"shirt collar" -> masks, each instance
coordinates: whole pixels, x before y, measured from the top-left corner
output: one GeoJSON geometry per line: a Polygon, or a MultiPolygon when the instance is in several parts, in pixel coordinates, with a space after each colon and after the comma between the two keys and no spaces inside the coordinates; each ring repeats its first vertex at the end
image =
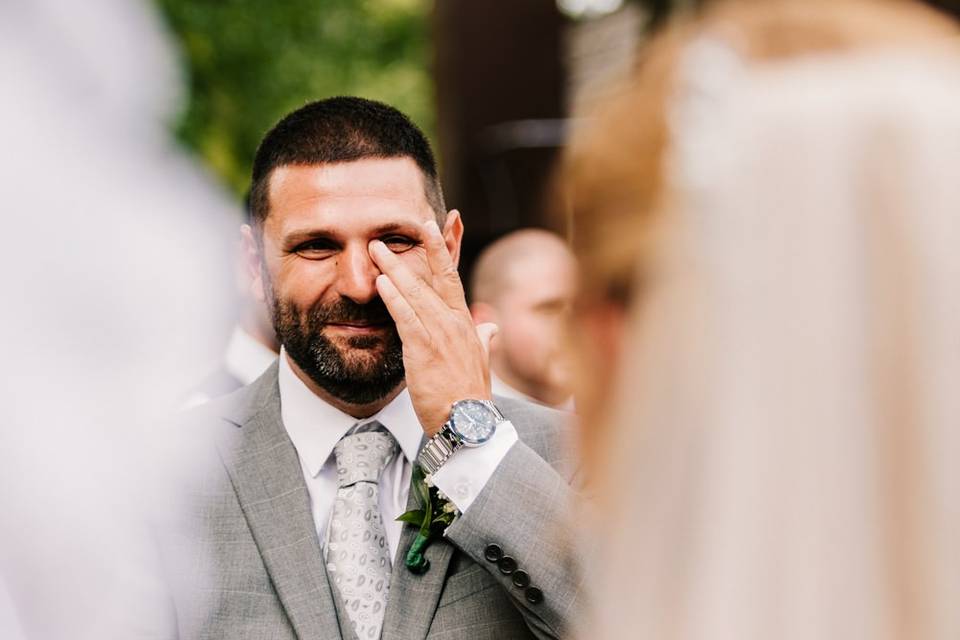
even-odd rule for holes
{"type": "Polygon", "coordinates": [[[355,425],[378,421],[394,436],[408,461],[413,463],[419,451],[424,435],[413,407],[408,390],[404,388],[388,405],[372,416],[359,420],[332,406],[312,392],[294,372],[290,366],[285,350],[281,349],[279,361],[278,382],[281,401],[281,417],[283,424],[307,471],[315,478],[330,457],[336,444],[355,425]]]}
{"type": "Polygon", "coordinates": [[[239,326],[235,326],[229,339],[224,358],[224,366],[227,371],[238,379],[244,385],[251,383],[259,377],[273,362],[277,358],[277,354],[260,342],[239,326]]]}

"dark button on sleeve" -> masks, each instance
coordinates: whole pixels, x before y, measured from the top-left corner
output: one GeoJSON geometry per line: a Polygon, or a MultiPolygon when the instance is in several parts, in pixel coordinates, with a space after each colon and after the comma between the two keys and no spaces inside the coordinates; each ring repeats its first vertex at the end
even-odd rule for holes
{"type": "Polygon", "coordinates": [[[503,550],[499,545],[495,544],[490,544],[485,548],[484,555],[487,561],[492,562],[498,562],[503,556],[503,550]]]}
{"type": "Polygon", "coordinates": [[[530,578],[527,572],[522,570],[518,570],[513,573],[512,578],[512,583],[517,587],[523,589],[530,585],[530,578]]]}
{"type": "Polygon", "coordinates": [[[504,556],[499,560],[498,565],[500,572],[505,575],[509,575],[516,571],[518,566],[516,561],[513,557],[509,556],[504,556]]]}
{"type": "Polygon", "coordinates": [[[525,599],[532,604],[537,604],[543,601],[543,592],[539,588],[535,587],[528,587],[525,592],[525,599]]]}

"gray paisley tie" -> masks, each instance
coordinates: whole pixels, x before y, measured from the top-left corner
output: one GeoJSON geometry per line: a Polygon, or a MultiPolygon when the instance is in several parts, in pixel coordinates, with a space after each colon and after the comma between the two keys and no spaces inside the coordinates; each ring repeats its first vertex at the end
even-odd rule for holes
{"type": "MultiPolygon", "coordinates": [[[[341,623],[349,619],[359,640],[375,640],[380,637],[390,581],[391,561],[384,525],[380,516],[378,480],[382,471],[398,449],[392,434],[383,430],[352,433],[341,439],[334,449],[338,472],[338,489],[330,520],[325,553],[328,574],[340,596],[338,603],[341,623]]],[[[370,427],[382,429],[380,423],[371,423],[370,427]]]]}

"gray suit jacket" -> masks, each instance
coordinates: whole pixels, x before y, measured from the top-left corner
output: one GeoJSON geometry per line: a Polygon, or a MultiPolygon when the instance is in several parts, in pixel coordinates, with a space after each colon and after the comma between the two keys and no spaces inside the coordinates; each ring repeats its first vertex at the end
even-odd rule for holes
{"type": "MultiPolygon", "coordinates": [[[[191,436],[210,437],[209,446],[193,447],[204,469],[189,475],[191,532],[178,536],[175,569],[177,622],[180,638],[255,640],[352,638],[352,629],[338,620],[332,591],[328,583],[298,455],[282,424],[276,364],[251,385],[187,414],[191,436]]],[[[560,437],[564,414],[516,400],[497,399],[498,406],[516,427],[520,438],[470,508],[425,553],[432,566],[424,575],[413,575],[399,560],[393,570],[382,636],[383,640],[558,638],[569,628],[578,603],[580,585],[569,540],[563,533],[572,497],[569,481],[573,469],[560,437]],[[490,544],[499,546],[544,594],[539,602],[530,587],[516,586],[512,576],[501,571],[502,562],[487,559],[490,544]]],[[[398,557],[410,546],[418,528],[405,524],[398,557]]],[[[414,491],[410,491],[410,508],[415,508],[414,491]]]]}

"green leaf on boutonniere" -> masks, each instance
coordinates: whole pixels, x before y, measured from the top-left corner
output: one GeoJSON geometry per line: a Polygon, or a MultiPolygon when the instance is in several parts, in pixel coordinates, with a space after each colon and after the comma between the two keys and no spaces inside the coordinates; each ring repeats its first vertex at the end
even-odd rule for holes
{"type": "Polygon", "coordinates": [[[395,520],[402,522],[420,526],[424,518],[424,511],[422,510],[415,510],[407,511],[400,516],[395,520]]]}
{"type": "Polygon", "coordinates": [[[420,534],[425,537],[429,537],[430,524],[432,523],[433,507],[431,500],[430,490],[426,482],[425,476],[421,467],[417,464],[413,469],[411,481],[416,492],[419,504],[421,508],[419,510],[409,511],[402,515],[401,518],[409,515],[410,519],[404,521],[420,525],[420,534]],[[419,514],[419,518],[413,522],[413,514],[419,514]]]}
{"type": "Polygon", "coordinates": [[[416,493],[420,506],[426,510],[430,503],[430,492],[422,469],[419,465],[415,465],[413,469],[411,481],[416,493]]]}
{"type": "Polygon", "coordinates": [[[452,523],[455,518],[455,514],[451,512],[445,512],[433,520],[433,525],[442,524],[441,533],[448,526],[452,523]]]}
{"type": "Polygon", "coordinates": [[[411,481],[420,508],[408,511],[397,518],[398,521],[419,526],[419,531],[405,557],[405,564],[412,573],[421,574],[429,569],[429,563],[424,554],[431,542],[443,536],[445,530],[455,519],[459,512],[453,506],[427,479],[419,465],[414,465],[411,481]]]}

